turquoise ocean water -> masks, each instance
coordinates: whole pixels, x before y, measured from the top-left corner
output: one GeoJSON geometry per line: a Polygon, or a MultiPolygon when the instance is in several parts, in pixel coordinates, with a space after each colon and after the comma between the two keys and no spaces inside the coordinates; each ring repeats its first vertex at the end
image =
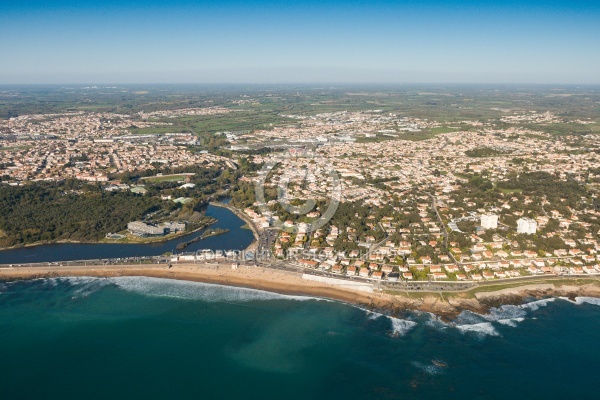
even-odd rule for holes
{"type": "Polygon", "coordinates": [[[337,302],[304,297],[292,297],[253,290],[149,278],[127,277],[110,279],[62,278],[0,283],[0,399],[382,399],[509,399],[597,399],[600,355],[600,305],[597,299],[578,298],[576,302],[560,299],[533,302],[523,306],[505,306],[483,316],[465,312],[453,323],[443,323],[430,314],[410,313],[394,319],[337,302]]]}

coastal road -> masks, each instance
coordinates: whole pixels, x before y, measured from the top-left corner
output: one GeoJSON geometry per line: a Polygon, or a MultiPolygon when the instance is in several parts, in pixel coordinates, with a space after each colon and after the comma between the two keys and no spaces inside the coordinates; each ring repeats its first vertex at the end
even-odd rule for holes
{"type": "Polygon", "coordinates": [[[304,274],[364,283],[372,286],[378,290],[404,292],[418,292],[422,293],[431,292],[439,293],[446,292],[463,292],[478,287],[487,286],[549,282],[568,279],[581,279],[600,280],[599,275],[571,275],[559,276],[553,275],[531,276],[476,282],[428,281],[389,281],[357,276],[348,276],[305,267],[298,263],[291,261],[263,260],[240,260],[223,257],[203,260],[174,262],[162,256],[154,257],[138,257],[107,259],[44,263],[0,265],[0,269],[7,270],[25,268],[38,268],[46,270],[50,267],[58,272],[62,270],[97,271],[105,268],[112,269],[116,268],[157,269],[170,269],[171,265],[182,267],[215,268],[257,268],[268,269],[300,275],[304,274]]]}

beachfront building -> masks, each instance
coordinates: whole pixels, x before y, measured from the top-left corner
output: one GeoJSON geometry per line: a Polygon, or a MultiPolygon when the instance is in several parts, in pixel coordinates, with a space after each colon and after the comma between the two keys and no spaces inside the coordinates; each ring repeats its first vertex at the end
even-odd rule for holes
{"type": "Polygon", "coordinates": [[[534,220],[530,218],[520,218],[517,222],[517,233],[524,234],[535,234],[537,231],[537,222],[534,220]]]}
{"type": "Polygon", "coordinates": [[[484,229],[497,229],[498,225],[498,215],[494,214],[483,214],[485,215],[481,215],[481,227],[484,229]]]}

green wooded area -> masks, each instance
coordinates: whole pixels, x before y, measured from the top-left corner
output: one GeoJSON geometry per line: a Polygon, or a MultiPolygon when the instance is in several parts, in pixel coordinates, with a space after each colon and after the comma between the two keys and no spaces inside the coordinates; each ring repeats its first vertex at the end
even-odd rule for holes
{"type": "Polygon", "coordinates": [[[141,218],[146,213],[159,210],[164,202],[154,197],[139,195],[128,192],[105,192],[96,186],[74,181],[67,181],[62,183],[33,183],[18,187],[0,185],[0,246],[4,247],[43,241],[70,240],[77,241],[95,241],[104,237],[107,233],[120,231],[126,228],[127,222],[141,218]]]}

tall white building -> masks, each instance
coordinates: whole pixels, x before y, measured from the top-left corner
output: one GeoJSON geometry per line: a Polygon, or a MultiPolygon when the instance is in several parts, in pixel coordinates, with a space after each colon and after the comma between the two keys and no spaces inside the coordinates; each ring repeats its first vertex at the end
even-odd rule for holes
{"type": "Polygon", "coordinates": [[[517,222],[517,233],[526,234],[535,234],[537,230],[537,222],[534,220],[530,218],[520,218],[517,222]]]}
{"type": "Polygon", "coordinates": [[[498,225],[498,215],[494,214],[484,214],[486,215],[481,215],[481,227],[484,229],[497,229],[498,225]]]}

